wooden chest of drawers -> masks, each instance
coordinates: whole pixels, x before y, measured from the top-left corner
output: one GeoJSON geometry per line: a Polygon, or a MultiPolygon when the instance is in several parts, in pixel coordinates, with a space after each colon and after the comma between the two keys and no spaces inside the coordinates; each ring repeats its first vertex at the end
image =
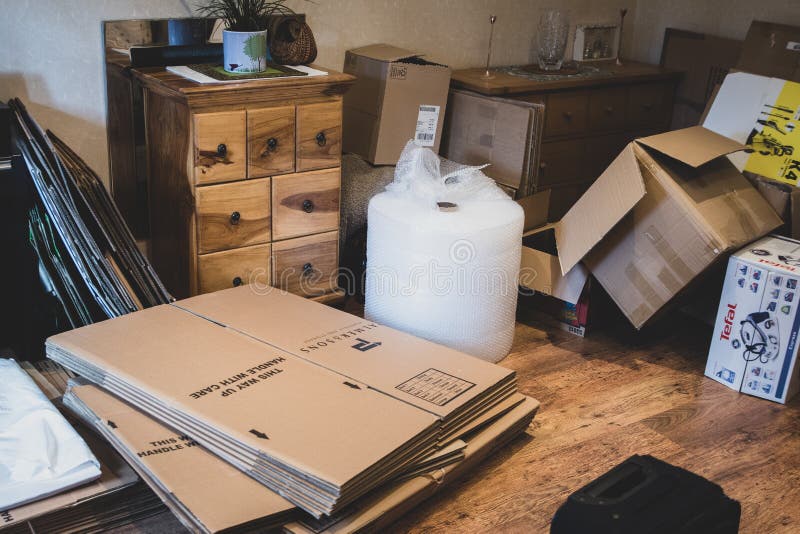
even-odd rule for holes
{"type": "Polygon", "coordinates": [[[649,65],[626,61],[622,67],[611,62],[599,65],[600,71],[596,76],[564,78],[542,81],[536,81],[498,71],[491,80],[481,79],[484,69],[471,69],[453,72],[451,86],[484,94],[545,104],[545,119],[538,171],[534,179],[534,190],[552,189],[551,219],[559,219],[603,171],[628,142],[636,138],[668,130],[671,118],[675,91],[681,73],[649,65]]]}
{"type": "Polygon", "coordinates": [[[143,89],[145,119],[151,251],[155,269],[173,295],[179,298],[249,283],[265,288],[273,286],[310,297],[322,297],[337,288],[342,95],[355,78],[330,71],[327,76],[256,81],[220,85],[199,85],[161,69],[142,69],[134,71],[143,89]]]}

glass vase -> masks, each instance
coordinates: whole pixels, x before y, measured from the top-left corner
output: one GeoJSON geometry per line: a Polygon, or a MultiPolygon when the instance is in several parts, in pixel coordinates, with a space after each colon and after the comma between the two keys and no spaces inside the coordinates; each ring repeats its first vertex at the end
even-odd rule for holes
{"type": "Polygon", "coordinates": [[[540,69],[550,71],[559,70],[563,62],[570,27],[567,11],[558,9],[543,10],[540,17],[537,34],[538,50],[538,62],[540,69]]]}

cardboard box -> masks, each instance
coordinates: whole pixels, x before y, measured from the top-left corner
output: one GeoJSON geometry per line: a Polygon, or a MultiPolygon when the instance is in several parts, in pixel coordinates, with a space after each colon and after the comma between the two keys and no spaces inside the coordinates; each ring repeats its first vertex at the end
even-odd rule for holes
{"type": "Polygon", "coordinates": [[[450,90],[441,151],[443,156],[453,161],[469,165],[490,164],[482,171],[500,184],[515,190],[518,199],[532,194],[537,181],[544,116],[544,108],[542,104],[488,96],[461,90],[450,90]]]}
{"type": "Polygon", "coordinates": [[[736,68],[742,71],[800,82],[800,27],[760,21],[753,21],[748,31],[736,68]]]}
{"type": "Polygon", "coordinates": [[[800,178],[800,91],[800,83],[742,72],[736,72],[726,76],[703,123],[704,127],[746,145],[746,151],[730,155],[730,159],[740,171],[746,171],[794,186],[798,185],[800,178]]]}
{"type": "Polygon", "coordinates": [[[523,208],[525,216],[519,283],[523,296],[537,296],[537,302],[519,301],[533,306],[557,320],[568,332],[581,336],[585,336],[588,319],[588,299],[589,271],[579,262],[565,274],[561,272],[555,240],[555,225],[549,224],[550,190],[545,190],[517,201],[523,208]]]}
{"type": "Polygon", "coordinates": [[[639,139],[629,144],[561,220],[553,225],[562,275],[569,273],[581,260],[635,327],[640,329],[696,277],[727,252],[764,235],[781,224],[780,218],[763,198],[724,156],[744,146],[699,126],[639,139]]]}
{"type": "Polygon", "coordinates": [[[800,328],[800,242],[779,236],[769,236],[749,245],[732,256],[729,261],[705,372],[707,376],[731,388],[748,394],[785,404],[800,388],[797,372],[797,339],[800,328]]]}
{"type": "Polygon", "coordinates": [[[775,233],[796,239],[800,239],[800,188],[799,188],[744,171],[744,175],[756,188],[779,215],[784,223],[775,233]]]}
{"type": "Polygon", "coordinates": [[[408,140],[415,139],[420,145],[428,147],[438,153],[442,134],[451,72],[449,67],[427,61],[417,53],[385,44],[377,44],[346,51],[344,72],[357,76],[357,81],[343,99],[343,151],[357,154],[375,165],[396,164],[402,150],[408,140]]]}

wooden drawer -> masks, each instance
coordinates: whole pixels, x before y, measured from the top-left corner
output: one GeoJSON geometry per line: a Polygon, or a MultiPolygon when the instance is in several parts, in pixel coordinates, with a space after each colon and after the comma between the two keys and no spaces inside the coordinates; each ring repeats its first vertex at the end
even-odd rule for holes
{"type": "Polygon", "coordinates": [[[317,169],[335,167],[339,166],[341,157],[341,124],[342,106],[341,101],[301,105],[297,106],[297,133],[296,168],[297,172],[317,169]]]}
{"type": "Polygon", "coordinates": [[[194,153],[195,183],[200,184],[213,183],[245,179],[247,169],[246,128],[246,111],[241,111],[195,114],[193,118],[194,124],[194,153]]]}
{"type": "Polygon", "coordinates": [[[272,182],[273,239],[278,240],[337,229],[339,222],[340,168],[274,177],[272,182]]]}
{"type": "Polygon", "coordinates": [[[196,214],[198,253],[205,253],[269,242],[271,238],[270,178],[202,187],[196,188],[196,214]]]}
{"type": "Polygon", "coordinates": [[[550,142],[541,144],[541,152],[537,186],[546,188],[550,186],[562,183],[572,183],[585,179],[585,174],[583,166],[585,150],[585,141],[582,139],[550,142]]]}
{"type": "Polygon", "coordinates": [[[627,102],[627,89],[623,87],[599,89],[590,93],[588,114],[589,118],[589,129],[592,131],[603,131],[614,130],[624,128],[627,102]]]}
{"type": "Polygon", "coordinates": [[[247,115],[248,173],[249,178],[261,177],[294,172],[295,166],[295,106],[248,110],[247,115]]]}
{"type": "Polygon", "coordinates": [[[585,132],[587,128],[587,117],[588,97],[587,93],[566,93],[549,95],[547,99],[545,114],[545,124],[543,136],[547,137],[576,134],[585,132]]]}
{"type": "Polygon", "coordinates": [[[338,231],[325,233],[273,243],[273,268],[274,286],[293,293],[305,296],[312,296],[319,295],[332,291],[337,287],[338,255],[338,231]]]}
{"type": "Polygon", "coordinates": [[[666,127],[671,109],[671,96],[672,88],[670,84],[653,83],[649,84],[630,86],[627,113],[627,125],[632,128],[653,127],[666,127]]]}
{"type": "Polygon", "coordinates": [[[250,283],[265,287],[272,285],[271,270],[271,244],[263,244],[243,248],[201,255],[198,256],[198,293],[206,293],[250,283]]]}

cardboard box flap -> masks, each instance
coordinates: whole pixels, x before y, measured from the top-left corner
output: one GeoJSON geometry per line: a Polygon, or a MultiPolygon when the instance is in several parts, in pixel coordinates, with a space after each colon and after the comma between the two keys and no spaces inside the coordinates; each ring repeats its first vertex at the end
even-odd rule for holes
{"type": "Polygon", "coordinates": [[[521,256],[520,283],[523,287],[551,296],[572,304],[577,304],[588,279],[588,269],[579,263],[565,275],[560,274],[558,258],[545,252],[528,247],[523,247],[521,256]]]}
{"type": "Polygon", "coordinates": [[[350,53],[384,62],[391,62],[411,57],[418,57],[422,55],[409,50],[397,47],[384,43],[380,43],[349,50],[350,53]]]}
{"type": "Polygon", "coordinates": [[[696,126],[684,129],[672,131],[635,140],[638,143],[696,168],[717,158],[738,151],[743,150],[747,147],[731,139],[718,134],[701,126],[696,126]]]}
{"type": "Polygon", "coordinates": [[[636,205],[646,192],[644,183],[632,145],[629,144],[575,204],[555,227],[555,234],[562,274],[566,274],[636,205]]]}
{"type": "Polygon", "coordinates": [[[542,226],[548,223],[548,217],[549,211],[551,190],[548,189],[520,199],[516,201],[524,209],[524,222],[523,231],[526,232],[542,226]]]}

